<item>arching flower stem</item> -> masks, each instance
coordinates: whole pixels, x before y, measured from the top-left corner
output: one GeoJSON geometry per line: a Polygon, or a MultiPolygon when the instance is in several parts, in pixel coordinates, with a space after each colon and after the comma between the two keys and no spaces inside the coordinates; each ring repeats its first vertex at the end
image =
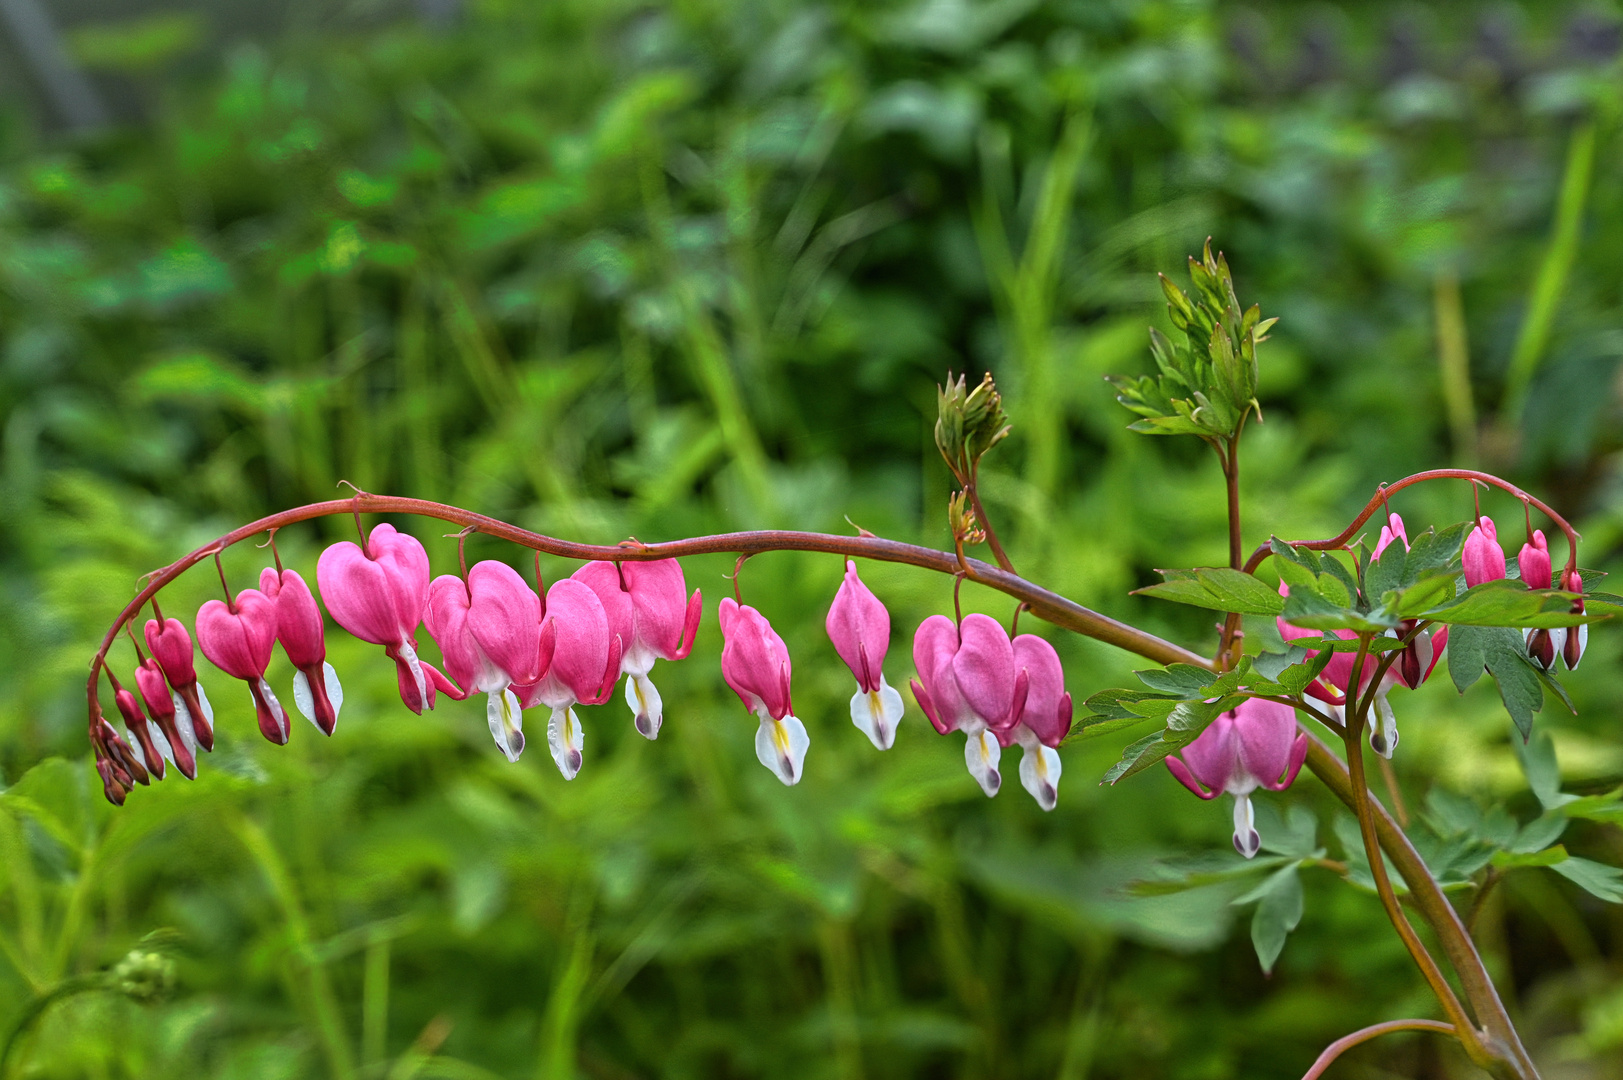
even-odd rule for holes
{"type": "Polygon", "coordinates": [[[1359,1030],[1341,1038],[1327,1047],[1301,1080],[1317,1080],[1341,1054],[1362,1043],[1386,1034],[1404,1031],[1428,1031],[1451,1035],[1457,1034],[1449,1024],[1427,1019],[1408,1019],[1383,1022],[1359,1030]]]}
{"type": "Polygon", "coordinates": [[[771,530],[729,533],[654,544],[630,541],[615,545],[594,545],[556,539],[457,507],[419,499],[362,493],[350,498],[310,504],[271,515],[238,528],[156,572],[114,620],[92,661],[87,690],[90,701],[95,702],[97,678],[115,637],[146,603],[183,572],[219,551],[273,529],[326,516],[371,513],[411,514],[442,520],[540,552],[581,561],[645,561],[719,553],[747,556],[773,551],[813,551],[906,564],[949,575],[960,575],[1021,600],[1038,618],[1162,663],[1211,664],[1205,657],[1132,626],[1098,613],[991,564],[926,547],[872,536],[842,536],[810,532],[771,530]]]}

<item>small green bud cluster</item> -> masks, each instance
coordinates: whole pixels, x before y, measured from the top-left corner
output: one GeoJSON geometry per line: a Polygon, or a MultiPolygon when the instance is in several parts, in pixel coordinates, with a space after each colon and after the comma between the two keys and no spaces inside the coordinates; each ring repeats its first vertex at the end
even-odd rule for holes
{"type": "Polygon", "coordinates": [[[1229,268],[1223,254],[1214,255],[1208,238],[1201,259],[1189,258],[1189,267],[1196,294],[1192,297],[1162,275],[1160,279],[1173,325],[1185,335],[1183,343],[1175,343],[1153,327],[1150,331],[1151,347],[1160,375],[1139,377],[1109,376],[1121,403],[1143,418],[1130,425],[1133,430],[1151,434],[1194,434],[1210,440],[1236,437],[1252,409],[1261,415],[1256,395],[1258,372],[1256,349],[1278,319],[1262,319],[1257,305],[1242,310],[1236,296],[1229,268]]]}
{"type": "Polygon", "coordinates": [[[110,988],[140,1003],[151,1003],[165,998],[173,989],[176,980],[175,965],[171,958],[161,953],[136,948],[121,959],[108,975],[108,984],[110,988]]]}
{"type": "Polygon", "coordinates": [[[1008,435],[1010,429],[999,393],[991,376],[987,374],[972,391],[967,389],[966,377],[960,376],[956,381],[949,378],[945,387],[938,388],[938,417],[934,430],[936,444],[960,485],[972,485],[980,457],[1008,435]]]}

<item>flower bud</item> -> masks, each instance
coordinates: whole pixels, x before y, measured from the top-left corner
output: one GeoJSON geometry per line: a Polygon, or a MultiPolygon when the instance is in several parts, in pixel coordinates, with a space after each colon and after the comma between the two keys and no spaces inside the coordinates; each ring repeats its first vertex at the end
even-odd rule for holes
{"type": "Polygon", "coordinates": [[[1474,587],[1485,582],[1506,578],[1504,554],[1498,543],[1495,524],[1490,518],[1482,516],[1463,544],[1462,558],[1467,586],[1474,587]]]}

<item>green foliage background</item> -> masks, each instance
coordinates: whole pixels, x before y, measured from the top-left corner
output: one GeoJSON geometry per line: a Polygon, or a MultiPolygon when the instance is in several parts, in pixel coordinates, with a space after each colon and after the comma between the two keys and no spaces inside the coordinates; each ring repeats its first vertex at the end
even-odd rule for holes
{"type": "MultiPolygon", "coordinates": [[[[586,769],[566,785],[539,749],[508,766],[472,702],[411,717],[377,648],[332,637],[347,702],[333,740],[300,726],[284,750],[258,739],[242,687],[206,671],[221,738],[198,778],[141,789],[116,813],[103,803],[83,744],[83,665],[139,575],[263,512],[334,496],[335,483],[449,501],[544,531],[603,542],[765,526],[871,531],[944,547],[948,476],[931,443],[936,384],[951,370],[996,373],[1016,428],[983,469],[982,490],[1022,573],[1199,649],[1215,639],[1200,613],[1125,597],[1160,568],[1224,561],[1222,487],[1209,454],[1132,434],[1102,375],[1149,371],[1146,326],[1168,327],[1156,280],[1213,234],[1235,268],[1242,299],[1282,319],[1262,353],[1262,415],[1244,443],[1246,541],[1333,534],[1381,480],[1449,462],[1480,461],[1543,493],[1580,524],[1590,566],[1612,559],[1623,537],[1618,379],[1623,199],[1617,68],[1604,47],[1608,12],[1562,6],[1309,9],[1150,0],[477,2],[453,24],[346,23],[189,65],[165,60],[196,38],[173,20],[80,33],[78,51],[145,101],[146,120],[86,138],[42,135],[13,107],[0,151],[0,687],[0,1018],[72,975],[108,967],[155,929],[178,962],[177,992],[162,1005],[91,993],[51,1009],[14,1064],[36,1077],[1288,1077],[1349,1029],[1432,1007],[1375,900],[1321,871],[1306,874],[1307,914],[1269,979],[1259,973],[1233,886],[1136,899],[1125,888],[1166,855],[1228,851],[1226,806],[1197,803],[1160,769],[1102,790],[1114,745],[1067,748],[1059,810],[1044,816],[1016,786],[989,804],[914,706],[882,756],[844,718],[850,682],[821,631],[838,561],[783,553],[751,560],[740,582],[796,655],[796,703],[814,738],[804,783],[786,791],[753,760],[751,721],[719,680],[715,608],[731,559],[687,563],[710,608],[692,659],[656,668],[668,718],[657,744],[637,738],[619,701],[589,711],[586,769]],[[1398,64],[1405,33],[1424,44],[1420,66],[1398,64]],[[1510,61],[1479,26],[1510,28],[1510,61]]],[[[1483,912],[1480,934],[1547,1076],[1615,1077],[1623,1067],[1623,917],[1550,874],[1515,873],[1483,912]]],[[[1411,811],[1439,792],[1536,814],[1491,685],[1460,696],[1441,678],[1400,700],[1399,772],[1411,811]]],[[[1571,791],[1606,791],[1622,777],[1616,631],[1601,626],[1572,685],[1578,717],[1545,713],[1571,791]]],[[[896,620],[889,680],[907,678],[911,627],[952,604],[948,582],[877,565],[862,570],[896,620]]],[[[1360,1050],[1343,1075],[1470,1076],[1449,1048],[1412,1036],[1360,1050]]],[[[1093,642],[1055,638],[1079,698],[1144,665],[1093,642]]],[[[1470,514],[1464,486],[1396,499],[1414,529],[1470,514]]],[[[280,536],[284,558],[302,570],[350,524],[338,519],[280,536]]],[[[1615,865],[1623,855],[1617,826],[1588,823],[1568,833],[1567,848],[1615,865]]],[[[1310,778],[1271,804],[1314,808],[1335,859],[1332,803],[1310,778]]],[[[200,570],[165,599],[186,616],[218,587],[200,570]]],[[[448,571],[456,548],[434,524],[404,522],[448,571]]],[[[225,561],[241,588],[266,554],[247,547],[225,561]]],[[[1519,505],[1487,499],[1514,551],[1519,505]]],[[[965,606],[1007,618],[1007,603],[967,588],[965,606]]],[[[476,537],[469,558],[520,556],[476,537]]]]}

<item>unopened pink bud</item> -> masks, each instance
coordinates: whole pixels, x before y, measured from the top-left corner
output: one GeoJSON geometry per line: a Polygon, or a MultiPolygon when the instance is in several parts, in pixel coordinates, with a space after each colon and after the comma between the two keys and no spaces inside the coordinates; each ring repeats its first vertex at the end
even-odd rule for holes
{"type": "Polygon", "coordinates": [[[1465,578],[1469,588],[1486,582],[1506,578],[1504,554],[1497,541],[1497,532],[1494,522],[1486,516],[1480,518],[1463,545],[1462,557],[1465,578]]]}
{"type": "Polygon", "coordinates": [[[1518,564],[1522,582],[1532,589],[1550,589],[1552,584],[1552,572],[1550,556],[1545,535],[1541,530],[1535,530],[1530,541],[1524,544],[1518,555],[1518,564]]]}

